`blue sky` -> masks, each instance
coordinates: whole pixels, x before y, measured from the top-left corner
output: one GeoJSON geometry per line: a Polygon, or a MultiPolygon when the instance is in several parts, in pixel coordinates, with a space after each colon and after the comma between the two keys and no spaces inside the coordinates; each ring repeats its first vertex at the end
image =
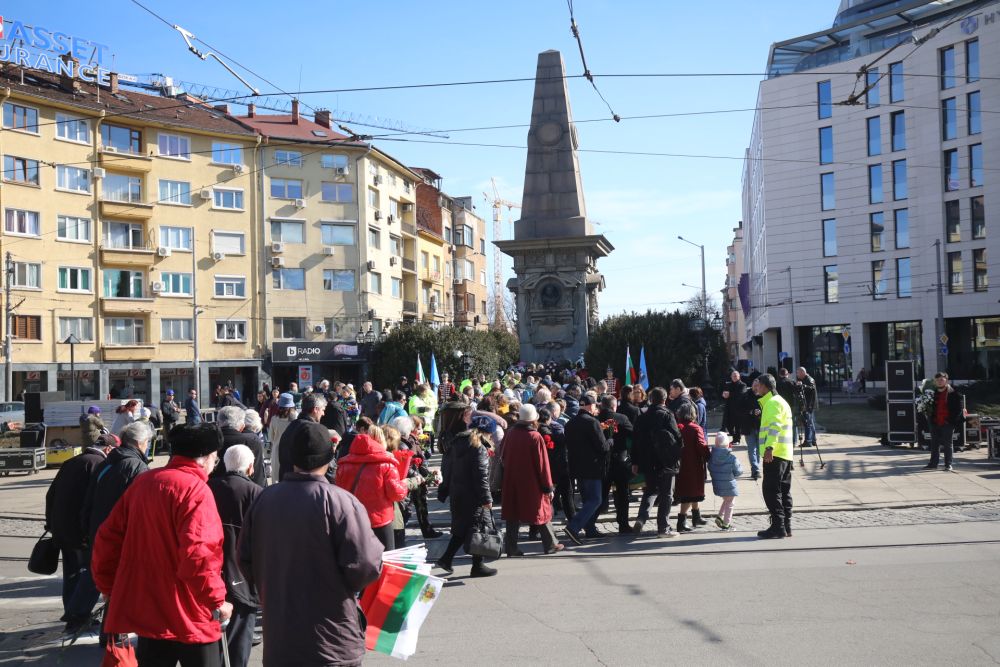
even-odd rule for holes
{"type": "MultiPolygon", "coordinates": [[[[562,50],[568,74],[582,73],[579,53],[569,29],[568,7],[563,0],[384,2],[241,1],[143,0],[144,4],[287,91],[533,77],[538,51],[562,50]]],[[[608,284],[600,302],[602,315],[669,307],[696,294],[700,281],[699,250],[676,240],[678,234],[705,245],[708,291],[717,295],[725,280],[725,249],[740,218],[741,160],[582,153],[580,161],[589,215],[617,249],[599,264],[608,284]]],[[[673,0],[577,0],[573,4],[590,70],[596,74],[763,72],[771,43],[830,27],[837,1],[772,0],[684,3],[673,0]]],[[[187,52],[180,35],[128,0],[103,0],[94,4],[57,0],[4,2],[2,15],[109,45],[117,71],[136,74],[163,73],[184,80],[238,89],[242,85],[210,59],[204,62],[187,52]]],[[[749,112],[610,122],[610,113],[585,79],[573,79],[568,86],[582,149],[741,157],[747,144],[753,115],[749,112]]],[[[305,104],[400,120],[413,127],[446,130],[529,123],[532,82],[400,90],[304,95],[305,104]]],[[[376,145],[411,165],[430,167],[444,176],[445,191],[455,196],[473,195],[479,213],[490,220],[483,195],[494,176],[504,199],[520,200],[525,150],[449,145],[453,141],[525,146],[527,126],[502,130],[454,132],[431,143],[377,140],[376,145]]],[[[751,108],[755,105],[759,76],[734,77],[632,78],[597,79],[601,91],[619,116],[751,108]]],[[[273,87],[247,75],[264,92],[273,87]]],[[[358,131],[386,132],[355,126],[358,131]]]]}

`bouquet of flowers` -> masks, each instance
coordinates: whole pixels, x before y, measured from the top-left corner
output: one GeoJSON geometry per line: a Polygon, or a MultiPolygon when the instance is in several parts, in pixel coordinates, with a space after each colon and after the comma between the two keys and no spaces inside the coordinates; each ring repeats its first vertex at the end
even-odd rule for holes
{"type": "Polygon", "coordinates": [[[921,384],[922,390],[916,398],[915,405],[918,413],[922,413],[929,416],[933,414],[935,401],[935,391],[932,384],[927,381],[929,380],[924,380],[921,384]]]}
{"type": "Polygon", "coordinates": [[[616,421],[613,419],[608,419],[601,423],[601,427],[607,437],[610,438],[614,436],[618,431],[618,427],[616,421]]]}
{"type": "Polygon", "coordinates": [[[547,450],[553,450],[555,446],[554,442],[552,438],[548,433],[542,436],[547,450]]]}

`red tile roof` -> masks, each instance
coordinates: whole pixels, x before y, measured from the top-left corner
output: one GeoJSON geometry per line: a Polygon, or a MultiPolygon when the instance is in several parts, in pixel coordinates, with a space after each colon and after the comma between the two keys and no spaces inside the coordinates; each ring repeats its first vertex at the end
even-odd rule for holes
{"type": "Polygon", "coordinates": [[[252,117],[241,115],[235,117],[239,122],[255,130],[266,137],[304,142],[325,143],[338,140],[348,140],[348,136],[321,125],[300,115],[298,124],[292,122],[293,116],[289,114],[256,114],[252,117]]]}

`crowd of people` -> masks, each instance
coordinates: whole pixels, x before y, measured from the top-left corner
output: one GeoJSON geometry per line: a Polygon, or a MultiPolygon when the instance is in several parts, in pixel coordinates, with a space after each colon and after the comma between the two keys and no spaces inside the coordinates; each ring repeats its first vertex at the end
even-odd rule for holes
{"type": "MultiPolygon", "coordinates": [[[[719,530],[731,530],[742,467],[731,447],[746,435],[754,478],[763,469],[763,492],[773,519],[763,538],[791,535],[791,407],[781,395],[781,381],[767,374],[754,378],[748,390],[737,374],[726,390],[725,424],[710,447],[707,441],[707,405],[702,391],[679,380],[649,390],[617,382],[609,368],[602,380],[578,370],[554,378],[551,369],[540,367],[508,372],[491,383],[483,375],[453,383],[446,373],[437,387],[401,378],[397,386],[382,391],[324,380],[311,389],[263,387],[250,409],[230,390],[217,391],[216,420],[209,424],[187,406],[198,402],[196,393],[188,395],[185,423],[172,391],[156,411],[171,457],[165,466],[150,471],[148,454],[156,425],[136,402],[125,401],[107,428],[96,405],[80,418],[85,451],[62,466],[46,495],[46,523],[63,551],[66,637],[97,634],[111,647],[119,636],[135,632],[140,664],[221,665],[220,638],[224,638],[230,665],[247,665],[258,615],[262,618],[265,664],[354,664],[365,652],[356,595],[379,575],[382,552],[405,545],[407,523],[414,519],[427,540],[444,535],[432,522],[427,498],[433,490],[450,511],[448,542],[434,565],[447,576],[472,533],[494,522],[494,502],[505,525],[505,555],[522,558],[522,539],[540,539],[544,555],[603,536],[596,521],[612,504],[619,534],[641,535],[655,501],[657,536],[668,537],[697,530],[710,522],[702,513],[707,482],[722,501],[714,521],[719,530]],[[92,625],[100,599],[106,599],[102,626],[92,625]],[[639,489],[637,518],[632,522],[633,491],[639,489]],[[566,521],[560,530],[553,525],[558,511],[566,521]]],[[[473,554],[471,577],[489,577],[498,571],[473,554]]]]}

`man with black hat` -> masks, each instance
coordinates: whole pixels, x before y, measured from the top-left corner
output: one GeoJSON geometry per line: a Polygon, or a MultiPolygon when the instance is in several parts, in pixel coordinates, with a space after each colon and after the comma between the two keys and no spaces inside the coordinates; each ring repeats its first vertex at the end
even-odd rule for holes
{"type": "Polygon", "coordinates": [[[175,391],[172,389],[168,389],[160,407],[162,418],[162,423],[163,443],[165,447],[169,447],[169,432],[179,420],[180,414],[180,407],[175,399],[175,391]]]}
{"type": "Polygon", "coordinates": [[[328,430],[317,423],[303,422],[289,448],[295,471],[284,475],[283,483],[265,488],[245,516],[239,544],[240,568],[250,585],[257,587],[263,606],[264,664],[360,664],[365,654],[365,635],[356,594],[379,577],[383,547],[373,534],[365,507],[349,492],[328,482],[325,475],[334,456],[328,430]]]}
{"type": "Polygon", "coordinates": [[[219,641],[221,634],[220,622],[229,619],[233,605],[226,601],[226,588],[223,578],[223,528],[211,490],[205,482],[217,463],[223,436],[213,424],[179,425],[170,433],[174,452],[166,466],[138,476],[97,532],[93,550],[92,571],[98,590],[110,599],[103,629],[109,634],[138,634],[136,653],[140,664],[177,664],[215,667],[221,664],[219,641]]]}

